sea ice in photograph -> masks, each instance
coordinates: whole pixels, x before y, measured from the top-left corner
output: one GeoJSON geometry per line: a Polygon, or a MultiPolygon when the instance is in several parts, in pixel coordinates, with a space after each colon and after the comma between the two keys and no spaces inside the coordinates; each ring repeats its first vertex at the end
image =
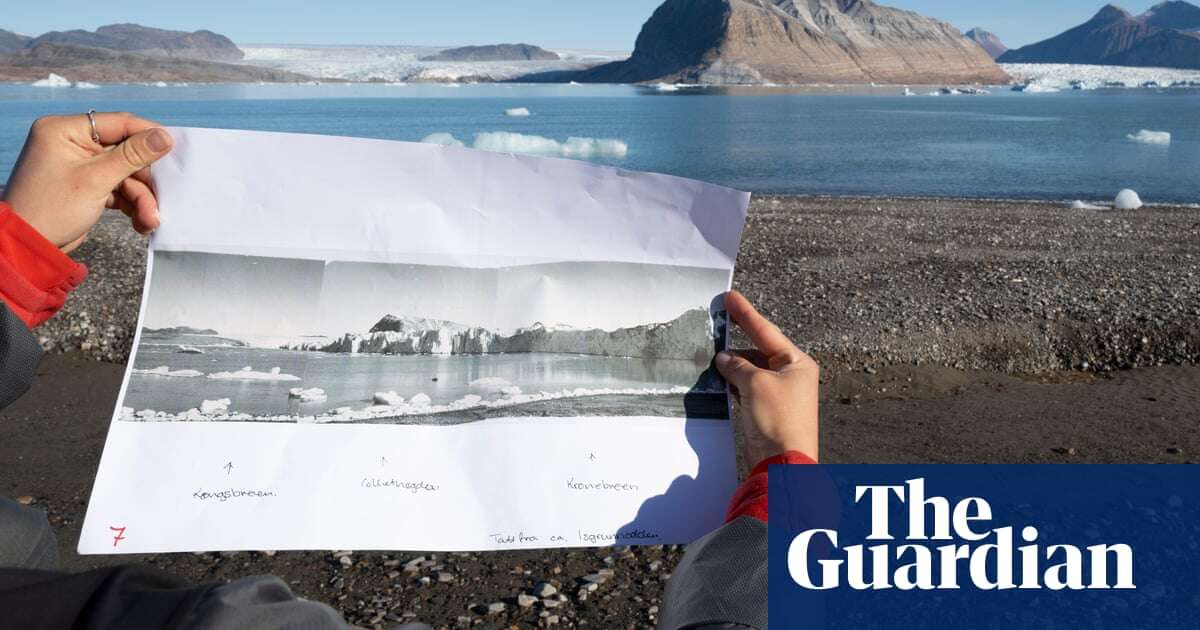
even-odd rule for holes
{"type": "MultiPolygon", "coordinates": [[[[477,133],[470,148],[493,152],[584,159],[603,157],[610,158],[625,158],[629,153],[628,143],[618,139],[601,139],[585,137],[570,137],[564,142],[541,136],[502,131],[477,133]]],[[[466,143],[451,134],[439,132],[426,136],[421,142],[446,146],[464,147],[466,143]]]]}
{"type": "Polygon", "coordinates": [[[529,109],[524,107],[520,107],[518,108],[510,108],[505,110],[505,115],[509,117],[528,117],[532,115],[529,109]]]}
{"type": "Polygon", "coordinates": [[[504,417],[640,416],[728,420],[726,385],[711,367],[712,356],[723,346],[727,320],[713,302],[728,288],[729,271],[632,263],[574,262],[481,269],[456,267],[300,260],[195,253],[157,252],[143,327],[121,419],[140,422],[228,422],[454,424],[504,417]]]}

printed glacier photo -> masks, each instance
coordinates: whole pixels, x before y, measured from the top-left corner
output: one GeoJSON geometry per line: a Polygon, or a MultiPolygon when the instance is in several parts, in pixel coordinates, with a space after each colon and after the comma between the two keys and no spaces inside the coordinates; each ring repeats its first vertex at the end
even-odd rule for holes
{"type": "Polygon", "coordinates": [[[725,345],[726,324],[719,300],[729,284],[728,272],[714,269],[602,262],[572,262],[497,268],[478,268],[308,260],[159,251],[155,257],[146,311],[120,419],[137,422],[228,422],[456,424],[502,417],[634,416],[728,420],[729,410],[725,383],[711,367],[712,356],[725,345]]]}

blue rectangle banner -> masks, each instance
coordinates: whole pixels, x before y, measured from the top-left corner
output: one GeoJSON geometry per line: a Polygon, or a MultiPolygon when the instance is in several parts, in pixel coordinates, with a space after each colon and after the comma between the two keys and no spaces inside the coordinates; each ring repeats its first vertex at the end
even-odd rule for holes
{"type": "Polygon", "coordinates": [[[884,466],[813,466],[771,466],[769,493],[770,625],[776,629],[809,628],[1155,628],[1200,628],[1200,468],[1189,466],[884,466]]]}

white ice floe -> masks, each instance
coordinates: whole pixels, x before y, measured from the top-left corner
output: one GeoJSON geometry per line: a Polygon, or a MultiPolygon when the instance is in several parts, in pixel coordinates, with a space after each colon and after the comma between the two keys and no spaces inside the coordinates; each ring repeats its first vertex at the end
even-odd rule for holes
{"type": "Polygon", "coordinates": [[[908,87],[904,87],[903,90],[902,95],[905,96],[914,96],[917,94],[908,87]]]}
{"type": "Polygon", "coordinates": [[[298,400],[302,403],[308,403],[325,402],[328,398],[325,390],[318,388],[294,388],[289,390],[289,398],[298,400]]]}
{"type": "Polygon", "coordinates": [[[1124,189],[1117,194],[1114,203],[1114,207],[1119,210],[1136,210],[1142,207],[1143,203],[1137,192],[1129,189],[1124,189]]]}
{"type": "MultiPolygon", "coordinates": [[[[599,157],[624,158],[628,153],[628,145],[623,141],[615,139],[604,139],[569,137],[565,142],[534,135],[498,131],[480,133],[476,136],[471,148],[493,152],[586,159],[599,157]]],[[[467,145],[449,133],[434,133],[423,139],[425,143],[459,147],[467,145]]]]}
{"type": "Polygon", "coordinates": [[[374,404],[391,407],[397,407],[402,405],[405,403],[405,399],[394,391],[390,391],[388,392],[378,392],[374,394],[373,399],[374,404]]]}
{"type": "Polygon", "coordinates": [[[1151,145],[1168,145],[1172,142],[1172,137],[1171,133],[1162,131],[1153,131],[1144,129],[1134,134],[1127,134],[1127,139],[1133,142],[1151,145]]]}
{"type": "Polygon", "coordinates": [[[79,89],[96,89],[100,88],[100,85],[84,81],[81,81],[74,83],[72,87],[79,89]]]}
{"type": "Polygon", "coordinates": [[[440,132],[428,135],[421,141],[422,143],[446,146],[461,147],[465,146],[463,142],[459,140],[449,133],[440,132]]]}
{"type": "Polygon", "coordinates": [[[231,405],[231,400],[227,398],[216,400],[209,400],[203,401],[199,409],[200,413],[207,415],[211,415],[228,413],[229,406],[231,405]]]}
{"type": "Polygon", "coordinates": [[[1069,209],[1078,210],[1101,210],[1105,209],[1104,207],[1088,203],[1081,200],[1076,200],[1067,205],[1069,209]]]}
{"type": "Polygon", "coordinates": [[[152,376],[179,378],[188,378],[203,377],[205,373],[194,370],[179,370],[173,371],[165,365],[151,369],[133,369],[133,374],[147,375],[152,376]]]}
{"type": "Polygon", "coordinates": [[[159,81],[154,83],[151,85],[155,87],[164,88],[169,87],[169,84],[164,81],[159,81]]]}
{"type": "Polygon", "coordinates": [[[34,82],[30,85],[33,87],[61,88],[71,87],[72,83],[66,78],[54,73],[50,73],[46,79],[42,79],[34,82]]]}
{"type": "Polygon", "coordinates": [[[530,110],[524,107],[520,107],[518,108],[510,108],[505,110],[505,116],[512,117],[527,117],[531,116],[530,110]]]}
{"type": "Polygon", "coordinates": [[[561,142],[545,137],[508,132],[485,132],[477,135],[472,148],[495,152],[558,156],[572,158],[608,157],[623,158],[628,154],[628,146],[624,141],[613,139],[602,139],[575,137],[569,137],[566,142],[561,142]]]}
{"type": "Polygon", "coordinates": [[[669,92],[680,91],[680,86],[674,84],[660,83],[655,86],[658,91],[669,92]]]}
{"type": "Polygon", "coordinates": [[[283,381],[300,381],[300,377],[288,374],[282,373],[279,367],[272,368],[269,372],[263,372],[255,371],[248,366],[234,372],[220,372],[208,375],[208,379],[219,380],[235,380],[268,381],[272,382],[283,381]]]}
{"type": "Polygon", "coordinates": [[[177,353],[188,354],[205,354],[205,351],[195,346],[189,345],[179,345],[176,351],[177,353]]]}
{"type": "Polygon", "coordinates": [[[322,414],[305,416],[283,415],[260,416],[224,411],[209,413],[194,408],[176,415],[151,410],[135,411],[130,408],[123,408],[121,414],[122,420],[152,422],[221,421],[287,422],[306,424],[317,424],[372,421],[401,418],[409,416],[425,416],[472,410],[498,409],[539,402],[605,396],[675,396],[687,394],[692,390],[684,386],[663,389],[655,388],[596,389],[581,388],[531,394],[514,394],[491,400],[472,394],[448,404],[433,404],[426,394],[417,394],[407,403],[392,405],[373,404],[362,409],[344,407],[322,414]]]}

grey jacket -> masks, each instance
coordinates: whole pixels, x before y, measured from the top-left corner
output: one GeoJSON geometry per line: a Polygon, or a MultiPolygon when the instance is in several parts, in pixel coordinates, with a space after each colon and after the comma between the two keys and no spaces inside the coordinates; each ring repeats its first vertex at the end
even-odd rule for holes
{"type": "Polygon", "coordinates": [[[43,352],[37,340],[22,321],[11,312],[4,303],[0,301],[0,409],[4,408],[26,392],[31,384],[43,352]]]}

